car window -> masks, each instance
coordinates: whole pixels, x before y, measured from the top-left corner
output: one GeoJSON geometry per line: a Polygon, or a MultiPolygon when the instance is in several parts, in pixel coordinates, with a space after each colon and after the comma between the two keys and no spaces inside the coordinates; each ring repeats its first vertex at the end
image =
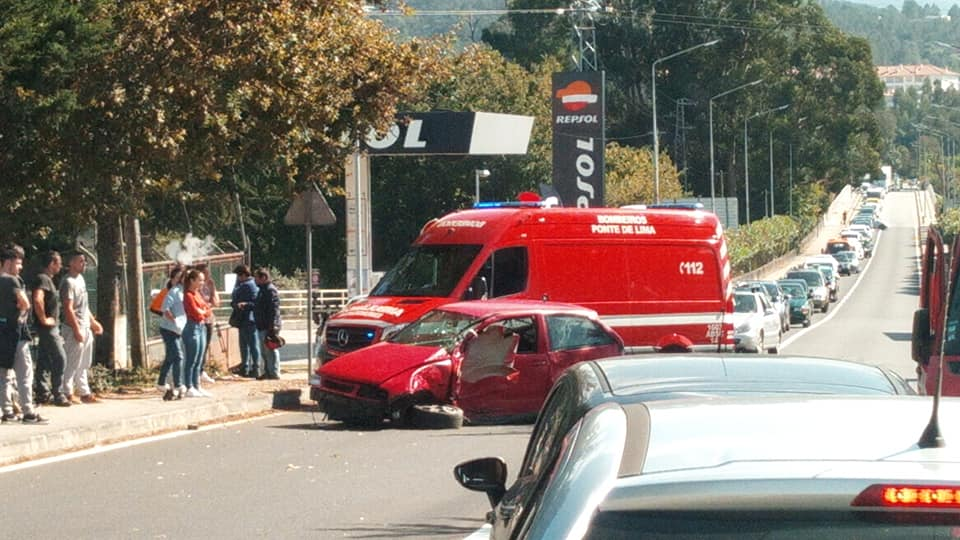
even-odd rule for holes
{"type": "Polygon", "coordinates": [[[738,313],[752,313],[757,311],[756,302],[756,296],[753,295],[737,294],[734,299],[735,307],[734,311],[738,313]]]}
{"type": "Polygon", "coordinates": [[[579,397],[576,393],[576,385],[574,380],[564,376],[558,382],[542,408],[540,412],[534,429],[529,441],[523,463],[518,475],[520,477],[532,476],[537,477],[550,468],[561,452],[559,443],[572,426],[579,420],[580,409],[577,405],[579,397]]]}
{"type": "Polygon", "coordinates": [[[520,354],[528,354],[538,352],[538,331],[535,319],[531,316],[508,319],[501,321],[503,327],[506,335],[517,334],[519,337],[516,353],[520,354]]]}
{"type": "Polygon", "coordinates": [[[616,341],[605,330],[592,320],[583,317],[566,315],[551,315],[546,317],[548,333],[550,341],[550,351],[556,351],[576,349],[586,347],[612,344],[616,341]]]}
{"type": "Polygon", "coordinates": [[[528,256],[526,247],[520,246],[499,249],[490,255],[480,270],[479,275],[485,278],[489,287],[488,298],[500,297],[524,291],[527,287],[528,269],[528,256]]]}

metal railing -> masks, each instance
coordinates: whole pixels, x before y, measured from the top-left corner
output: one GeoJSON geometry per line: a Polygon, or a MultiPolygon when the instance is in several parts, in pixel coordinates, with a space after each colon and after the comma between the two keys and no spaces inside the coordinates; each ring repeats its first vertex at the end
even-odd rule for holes
{"type": "MultiPolygon", "coordinates": [[[[281,317],[285,319],[306,319],[307,313],[308,298],[306,289],[297,289],[291,290],[279,289],[281,317]]],[[[314,310],[323,311],[337,311],[345,305],[349,297],[348,289],[313,289],[312,293],[314,299],[313,304],[314,310]]],[[[214,310],[218,320],[227,321],[231,313],[230,303],[230,291],[218,292],[222,304],[214,310]]]]}

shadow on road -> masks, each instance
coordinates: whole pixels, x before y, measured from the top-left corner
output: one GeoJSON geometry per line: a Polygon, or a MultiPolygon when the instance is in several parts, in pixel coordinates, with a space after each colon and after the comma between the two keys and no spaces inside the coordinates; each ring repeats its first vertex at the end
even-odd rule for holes
{"type": "Polygon", "coordinates": [[[912,337],[911,333],[907,332],[883,332],[887,337],[893,341],[907,342],[911,341],[912,337]]]}
{"type": "Polygon", "coordinates": [[[339,536],[354,538],[421,538],[444,537],[457,537],[462,538],[471,534],[481,527],[484,523],[482,519],[474,518],[438,518],[475,523],[467,526],[460,526],[413,523],[409,524],[397,523],[386,524],[382,527],[375,528],[371,527],[339,527],[317,528],[313,531],[320,533],[335,533],[339,536]]]}

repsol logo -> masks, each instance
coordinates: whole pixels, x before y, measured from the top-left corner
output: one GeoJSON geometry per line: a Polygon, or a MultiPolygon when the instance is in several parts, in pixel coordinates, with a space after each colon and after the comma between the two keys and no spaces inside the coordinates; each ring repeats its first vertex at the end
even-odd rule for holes
{"type": "MultiPolygon", "coordinates": [[[[365,141],[368,146],[377,150],[384,150],[392,147],[399,141],[401,133],[400,127],[395,122],[381,138],[375,130],[371,130],[368,134],[365,141]]],[[[406,132],[403,139],[402,148],[409,149],[421,149],[427,147],[427,142],[422,140],[421,133],[423,125],[423,120],[417,119],[412,119],[406,127],[406,132]]]]}
{"type": "Polygon", "coordinates": [[[597,174],[596,159],[595,139],[592,137],[584,139],[577,139],[576,143],[577,155],[575,163],[575,167],[577,172],[576,183],[577,190],[576,205],[579,208],[586,208],[591,206],[590,202],[596,198],[594,186],[594,175],[597,174]]]}
{"type": "Polygon", "coordinates": [[[599,115],[557,115],[554,120],[556,124],[599,124],[599,115]]]}

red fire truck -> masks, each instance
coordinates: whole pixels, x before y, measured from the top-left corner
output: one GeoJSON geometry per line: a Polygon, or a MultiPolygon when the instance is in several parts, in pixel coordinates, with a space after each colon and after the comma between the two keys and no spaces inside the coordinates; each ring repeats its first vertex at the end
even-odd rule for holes
{"type": "Polygon", "coordinates": [[[367,296],[328,318],[320,339],[320,363],[376,342],[434,308],[450,302],[491,298],[537,299],[578,304],[598,312],[602,320],[621,335],[629,351],[728,350],[733,338],[731,270],[722,228],[715,214],[698,209],[638,208],[573,208],[551,207],[538,203],[482,203],[476,208],[452,213],[427,223],[409,251],[389,270],[367,296]]]}
{"type": "Polygon", "coordinates": [[[960,235],[953,243],[952,247],[948,250],[940,233],[935,228],[929,227],[922,257],[920,297],[920,306],[914,315],[912,337],[912,356],[917,365],[920,392],[935,394],[941,366],[940,360],[942,355],[943,386],[941,395],[960,396],[960,306],[957,295],[958,257],[954,256],[960,248],[960,235]]]}

